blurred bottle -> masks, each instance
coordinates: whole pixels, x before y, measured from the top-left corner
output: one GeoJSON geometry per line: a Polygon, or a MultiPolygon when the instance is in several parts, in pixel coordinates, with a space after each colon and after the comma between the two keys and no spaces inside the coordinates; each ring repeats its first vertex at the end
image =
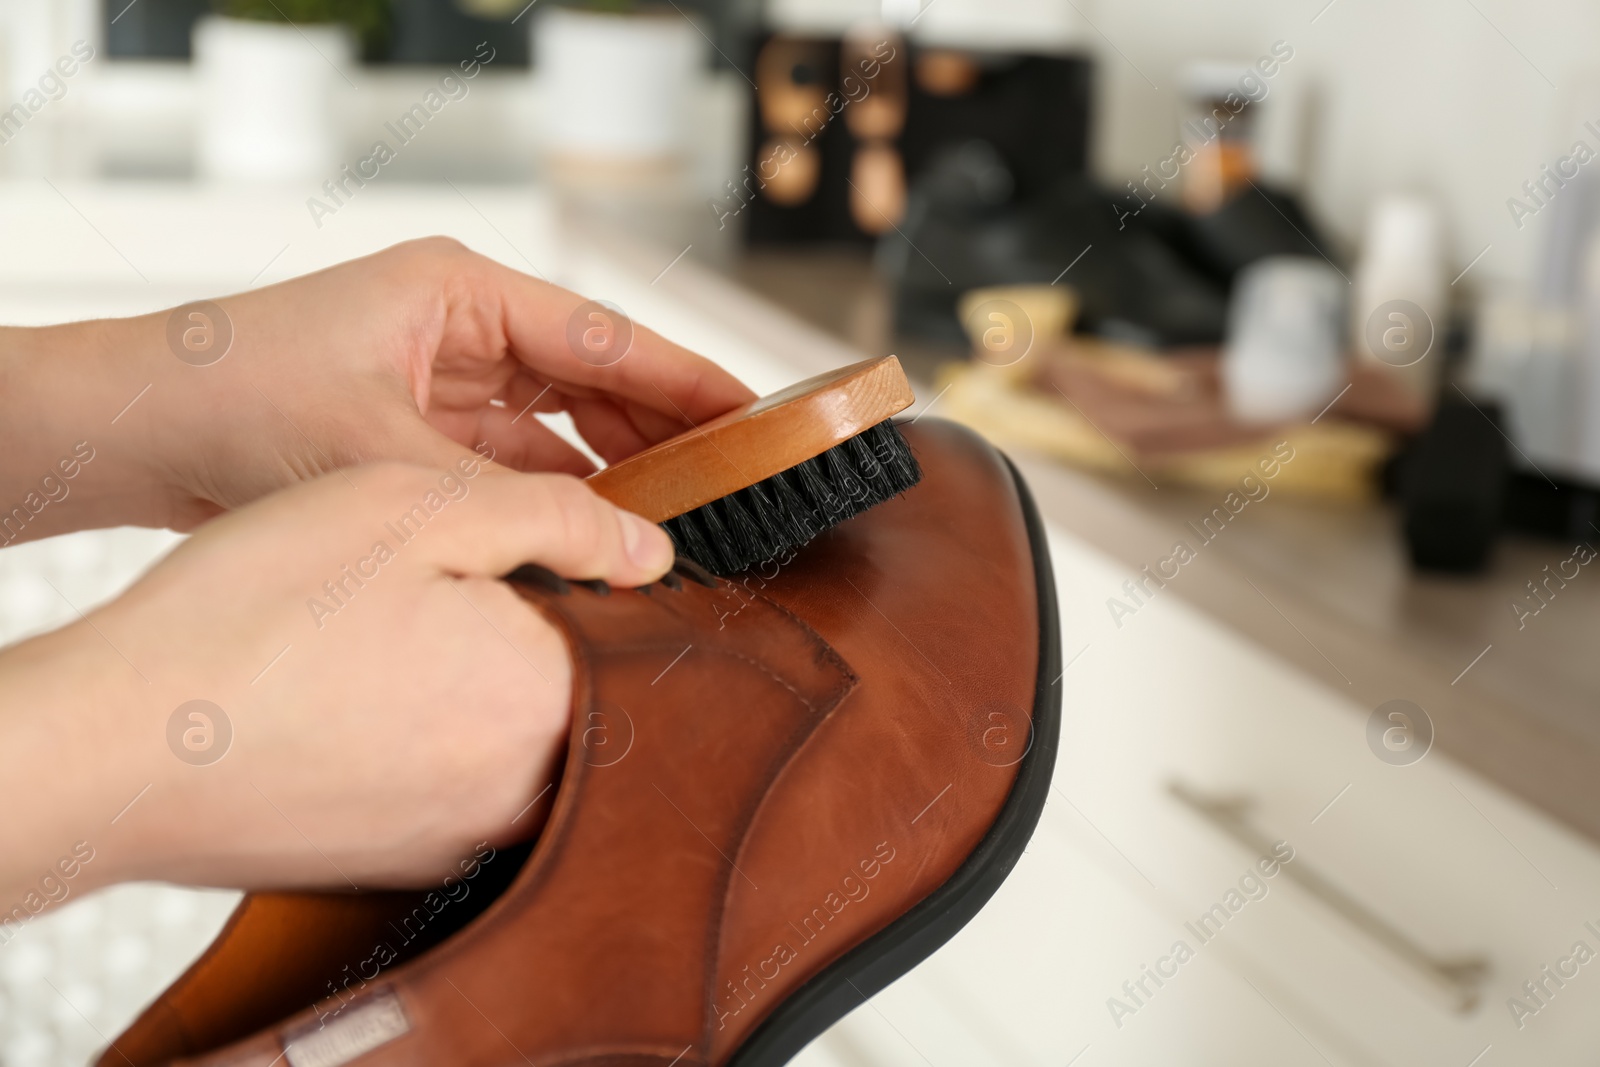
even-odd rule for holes
{"type": "Polygon", "coordinates": [[[1480,347],[1479,382],[1498,371],[1495,393],[1504,400],[1512,435],[1523,452],[1535,463],[1561,470],[1582,469],[1584,425],[1600,420],[1600,407],[1585,399],[1583,364],[1594,347],[1592,268],[1588,265],[1600,201],[1600,178],[1583,172],[1548,204],[1548,222],[1530,296],[1501,295],[1488,302],[1505,306],[1520,299],[1524,306],[1520,314],[1523,339],[1517,343],[1520,360],[1509,362],[1503,349],[1480,347]]]}
{"type": "Polygon", "coordinates": [[[1535,459],[1600,483],[1600,368],[1594,365],[1600,354],[1600,279],[1596,272],[1596,224],[1600,219],[1600,176],[1583,170],[1548,202],[1549,221],[1531,300],[1531,338],[1529,360],[1510,393],[1513,422],[1520,444],[1535,459]]]}
{"type": "Polygon", "coordinates": [[[1356,274],[1351,325],[1359,358],[1391,367],[1430,406],[1435,398],[1443,359],[1442,342],[1448,308],[1448,286],[1444,273],[1441,223],[1432,201],[1411,195],[1390,195],[1380,198],[1371,209],[1356,274]]]}
{"type": "MultiPolygon", "coordinates": [[[[1476,317],[1467,381],[1472,389],[1503,404],[1508,432],[1516,445],[1511,461],[1552,476],[1572,474],[1600,485],[1600,262],[1600,174],[1593,165],[1580,163],[1575,175],[1559,162],[1540,183],[1543,196],[1534,199],[1539,246],[1531,286],[1515,287],[1500,283],[1484,287],[1476,317]]],[[[1582,141],[1590,144],[1588,118],[1600,111],[1600,74],[1591,71],[1573,78],[1556,140],[1564,143],[1571,129],[1583,129],[1582,141]]]]}
{"type": "Polygon", "coordinates": [[[1182,199],[1185,205],[1193,214],[1207,215],[1247,188],[1258,172],[1254,136],[1257,116],[1256,89],[1264,96],[1264,83],[1253,67],[1245,64],[1202,62],[1188,65],[1181,74],[1185,97],[1180,136],[1193,156],[1183,167],[1182,199]]]}
{"type": "Polygon", "coordinates": [[[1263,423],[1287,421],[1311,415],[1335,396],[1345,377],[1342,325],[1347,284],[1334,268],[1320,259],[1283,256],[1261,259],[1240,273],[1230,310],[1228,336],[1223,355],[1222,374],[1230,412],[1238,421],[1263,423]]]}
{"type": "Polygon", "coordinates": [[[1572,385],[1568,410],[1570,416],[1571,468],[1575,474],[1590,485],[1600,485],[1600,234],[1591,225],[1584,259],[1580,295],[1579,327],[1568,376],[1572,385]]]}

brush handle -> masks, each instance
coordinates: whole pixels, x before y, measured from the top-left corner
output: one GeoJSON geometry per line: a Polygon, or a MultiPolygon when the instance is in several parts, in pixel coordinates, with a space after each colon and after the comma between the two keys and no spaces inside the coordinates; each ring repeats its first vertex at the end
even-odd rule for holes
{"type": "Polygon", "coordinates": [[[820,375],[749,403],[594,474],[587,480],[596,493],[617,505],[659,523],[760,482],[835,447],[910,406],[915,396],[895,355],[872,359],[820,375]]]}

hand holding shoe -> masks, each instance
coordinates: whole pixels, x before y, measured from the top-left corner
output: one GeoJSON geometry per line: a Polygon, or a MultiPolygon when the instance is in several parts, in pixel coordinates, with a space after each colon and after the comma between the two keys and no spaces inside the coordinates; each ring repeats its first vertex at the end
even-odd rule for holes
{"type": "Polygon", "coordinates": [[[571,679],[567,650],[557,631],[496,577],[529,560],[574,577],[638,586],[660,577],[672,560],[671,544],[658,528],[605,502],[572,476],[512,474],[472,458],[446,470],[391,464],[353,468],[295,487],[208,523],[120,597],[76,624],[22,644],[0,657],[0,733],[7,753],[27,753],[5,777],[6,810],[35,812],[8,831],[0,888],[21,887],[69,841],[87,840],[97,853],[78,886],[133,878],[241,886],[375,887],[429,883],[482,840],[501,844],[531,835],[547,811],[528,807],[550,781],[567,732],[571,679]]]}

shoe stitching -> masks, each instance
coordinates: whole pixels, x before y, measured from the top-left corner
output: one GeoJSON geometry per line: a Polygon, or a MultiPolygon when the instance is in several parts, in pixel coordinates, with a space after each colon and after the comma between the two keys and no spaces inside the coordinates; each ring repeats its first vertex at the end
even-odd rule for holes
{"type": "MultiPolygon", "coordinates": [[[[815,716],[813,721],[793,730],[785,740],[781,760],[777,761],[761,790],[743,812],[738,837],[732,848],[732,856],[740,857],[760,812],[782,775],[859,682],[859,676],[829,642],[803,619],[783,605],[758,592],[754,599],[787,619],[821,649],[828,660],[837,668],[840,677],[828,694],[828,700],[820,712],[815,706],[809,707],[815,716]]],[[[712,917],[714,934],[708,941],[703,967],[707,978],[702,1026],[702,1043],[708,1057],[715,1043],[713,1024],[716,1014],[716,987],[727,931],[726,920],[734,882],[730,872],[724,880],[712,917]]]]}
{"type": "MultiPolygon", "coordinates": [[[[709,653],[731,657],[745,662],[776,681],[795,696],[809,711],[816,712],[819,706],[806,696],[795,684],[760,661],[736,650],[712,646],[702,649],[709,653]]],[[[611,656],[643,651],[673,651],[676,645],[660,642],[640,642],[628,644],[607,646],[602,650],[597,650],[597,658],[607,658],[611,656]]],[[[843,679],[835,682],[824,695],[834,703],[852,688],[857,679],[853,672],[840,660],[835,665],[843,668],[843,679]]]]}
{"type": "MultiPolygon", "coordinates": [[[[735,839],[730,843],[735,857],[741,853],[758,813],[778,779],[815,732],[859,682],[859,676],[828,641],[800,616],[763,594],[757,593],[754,599],[785,620],[807,646],[822,653],[824,661],[834,669],[835,679],[823,694],[821,705],[807,698],[793,682],[755,658],[722,645],[707,645],[706,650],[747,663],[786,689],[808,711],[808,720],[797,724],[784,737],[766,779],[755,792],[753,800],[741,806],[735,839]]],[[[550,615],[559,617],[567,634],[575,668],[586,671],[590,680],[588,698],[593,701],[597,660],[640,651],[674,651],[676,643],[658,639],[613,643],[594,639],[577,623],[576,613],[547,595],[539,597],[550,615]]],[[[733,881],[732,867],[721,873],[722,883],[708,918],[712,935],[706,939],[701,963],[705,979],[699,1051],[708,1057],[714,1040],[712,1028],[719,963],[722,957],[726,915],[733,881]]],[[[680,613],[669,612],[670,623],[682,626],[686,621],[680,613]]]]}
{"type": "MultiPolygon", "coordinates": [[[[742,806],[731,851],[736,857],[741,853],[758,814],[776,782],[820,726],[859,682],[859,676],[825,638],[803,619],[783,605],[758,592],[752,602],[758,602],[784,620],[814,650],[821,650],[825,661],[834,668],[835,679],[823,695],[821,704],[809,700],[792,682],[758,660],[726,646],[706,646],[708,650],[749,664],[787,689],[809,713],[808,721],[797,724],[784,738],[769,773],[751,801],[742,806]]],[[[711,933],[705,944],[702,965],[705,981],[701,1038],[702,1048],[708,1056],[714,1040],[712,1027],[716,1001],[716,986],[724,945],[727,911],[733,883],[733,870],[722,872],[722,883],[709,917],[711,933]]],[[[675,644],[657,640],[605,645],[587,642],[595,659],[614,653],[675,650],[675,644]]]]}

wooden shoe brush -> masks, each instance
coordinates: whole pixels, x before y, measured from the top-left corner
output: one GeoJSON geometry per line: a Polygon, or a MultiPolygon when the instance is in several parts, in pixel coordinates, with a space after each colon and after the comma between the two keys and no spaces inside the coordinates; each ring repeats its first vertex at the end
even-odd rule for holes
{"type": "Polygon", "coordinates": [[[731,575],[790,552],[830,528],[914,486],[922,477],[914,455],[891,419],[913,402],[914,394],[895,356],[884,356],[826,373],[749,403],[590,476],[589,484],[601,497],[664,526],[679,553],[718,575],[731,575]]]}

